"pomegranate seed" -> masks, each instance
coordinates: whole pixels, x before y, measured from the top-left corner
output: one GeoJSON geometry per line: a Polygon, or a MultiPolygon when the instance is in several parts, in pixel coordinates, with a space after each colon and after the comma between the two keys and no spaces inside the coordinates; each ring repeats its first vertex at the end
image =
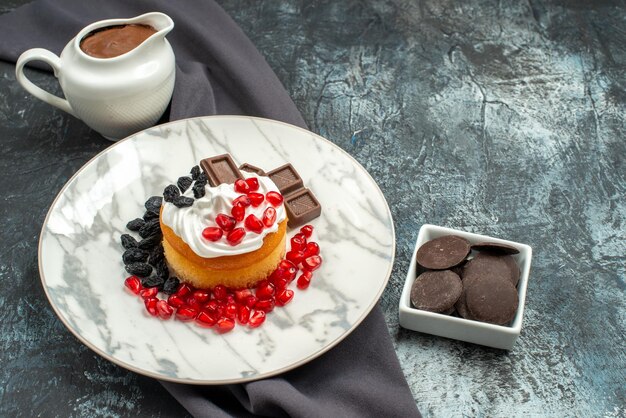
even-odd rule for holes
{"type": "Polygon", "coordinates": [[[273,191],[271,191],[266,194],[266,198],[271,205],[275,207],[276,207],[280,206],[283,202],[283,197],[279,192],[273,191]]]}
{"type": "Polygon", "coordinates": [[[320,267],[322,263],[322,259],[319,255],[315,255],[304,259],[302,263],[304,269],[308,270],[313,271],[320,267]]]}
{"type": "Polygon", "coordinates": [[[243,221],[245,216],[245,208],[243,205],[239,204],[235,204],[231,210],[231,214],[236,221],[239,222],[243,221]]]}
{"type": "Polygon", "coordinates": [[[308,242],[304,251],[304,258],[307,258],[314,255],[319,255],[320,251],[320,249],[319,245],[315,242],[308,242]]]}
{"type": "Polygon", "coordinates": [[[238,309],[237,310],[237,305],[234,303],[228,303],[225,308],[223,316],[232,319],[236,318],[238,309]]]}
{"type": "Polygon", "coordinates": [[[203,310],[207,311],[211,313],[216,313],[218,310],[218,301],[215,299],[211,299],[213,300],[209,300],[204,306],[203,310]]]}
{"type": "Polygon", "coordinates": [[[260,234],[263,230],[264,225],[263,224],[254,214],[249,214],[246,218],[244,223],[246,228],[251,231],[255,233],[260,234]]]}
{"type": "Polygon", "coordinates": [[[155,297],[148,297],[150,298],[146,298],[144,302],[146,310],[147,310],[149,314],[153,316],[157,316],[157,305],[158,299],[155,297]]]}
{"type": "Polygon", "coordinates": [[[226,303],[236,303],[234,294],[229,293],[226,299],[226,303]]]}
{"type": "Polygon", "coordinates": [[[126,287],[127,288],[134,294],[138,295],[143,288],[141,284],[141,280],[136,276],[128,276],[130,277],[126,278],[124,283],[126,287]]]}
{"type": "Polygon", "coordinates": [[[210,300],[210,292],[205,290],[197,290],[193,292],[193,296],[194,298],[198,303],[203,304],[210,300]]]}
{"type": "Polygon", "coordinates": [[[206,227],[202,232],[202,236],[207,240],[214,242],[219,240],[223,235],[223,231],[221,228],[217,227],[206,227]]]}
{"type": "Polygon", "coordinates": [[[243,305],[238,306],[237,318],[239,323],[243,324],[247,324],[249,320],[251,312],[251,308],[247,306],[243,305]]]}
{"type": "Polygon", "coordinates": [[[204,311],[200,311],[196,317],[195,320],[196,324],[197,324],[202,327],[209,328],[216,324],[217,320],[217,319],[208,312],[204,311]]]}
{"type": "Polygon", "coordinates": [[[255,304],[255,308],[256,310],[260,310],[265,312],[269,312],[273,310],[275,305],[275,301],[272,297],[271,299],[260,300],[255,304]]]}
{"type": "Polygon", "coordinates": [[[217,224],[220,228],[226,232],[232,231],[237,223],[236,219],[232,217],[221,213],[216,216],[215,220],[217,224]]]}
{"type": "Polygon", "coordinates": [[[311,280],[312,276],[312,272],[310,271],[303,271],[301,275],[299,277],[297,281],[297,286],[298,288],[303,290],[309,287],[311,280]]]}
{"type": "Polygon", "coordinates": [[[312,225],[304,225],[300,230],[300,232],[304,234],[306,238],[310,238],[312,236],[313,230],[314,229],[312,225]]]}
{"type": "Polygon", "coordinates": [[[288,283],[292,281],[295,277],[297,273],[297,267],[291,262],[287,260],[282,260],[278,268],[274,271],[270,277],[272,279],[276,282],[279,280],[284,281],[288,283]]]}
{"type": "Polygon", "coordinates": [[[201,303],[196,300],[193,294],[189,296],[188,296],[185,301],[185,305],[186,305],[193,308],[197,310],[200,310],[201,306],[201,303]]]}
{"type": "Polygon", "coordinates": [[[284,260],[281,260],[279,264],[279,268],[285,269],[289,269],[297,267],[291,262],[291,261],[283,259],[284,260]]]}
{"type": "Polygon", "coordinates": [[[286,259],[293,263],[296,266],[300,264],[304,258],[304,252],[300,250],[301,251],[290,250],[292,251],[287,252],[286,255],[286,259]]]}
{"type": "Polygon", "coordinates": [[[290,281],[283,277],[279,278],[278,278],[273,282],[276,290],[276,292],[280,291],[284,289],[288,286],[289,282],[290,281]]]}
{"type": "Polygon", "coordinates": [[[255,310],[251,315],[249,321],[249,325],[251,328],[255,328],[259,326],[265,321],[266,317],[266,313],[263,311],[259,310],[255,310]]]}
{"type": "Polygon", "coordinates": [[[234,190],[239,193],[247,193],[251,191],[249,186],[247,182],[243,179],[237,179],[234,184],[234,190]]]}
{"type": "Polygon", "coordinates": [[[251,289],[245,288],[246,289],[235,290],[234,293],[234,297],[236,302],[239,303],[243,303],[246,298],[251,295],[252,295],[252,293],[251,289]]]}
{"type": "Polygon", "coordinates": [[[185,304],[185,303],[182,297],[176,294],[171,294],[173,295],[170,295],[167,301],[169,305],[170,305],[175,308],[179,308],[181,306],[185,304]]]}
{"type": "Polygon", "coordinates": [[[297,234],[292,237],[290,241],[291,245],[291,251],[303,251],[306,247],[307,244],[303,235],[304,234],[297,234]]]}
{"type": "Polygon", "coordinates": [[[277,294],[276,299],[276,304],[279,306],[283,306],[289,303],[293,298],[294,294],[293,290],[287,289],[283,290],[277,294]]]}
{"type": "Polygon", "coordinates": [[[225,286],[221,285],[218,285],[214,287],[213,292],[215,299],[220,300],[225,300],[228,296],[228,292],[225,286]]]}
{"type": "Polygon", "coordinates": [[[253,177],[252,177],[245,180],[247,184],[249,187],[250,192],[254,192],[258,190],[259,188],[259,182],[257,178],[253,177]]]}
{"type": "Polygon", "coordinates": [[[247,207],[251,205],[251,199],[246,195],[241,195],[232,201],[233,206],[238,205],[238,204],[244,206],[242,207],[247,207]]]}
{"type": "Polygon", "coordinates": [[[259,299],[267,299],[271,298],[274,294],[274,285],[266,280],[262,280],[258,285],[256,289],[256,297],[259,299]]]}
{"type": "Polygon", "coordinates": [[[280,266],[279,268],[278,266],[271,274],[268,279],[271,283],[272,282],[281,277],[282,274],[280,266]]]}
{"type": "Polygon", "coordinates": [[[306,235],[301,232],[299,232],[295,234],[294,237],[297,237],[304,242],[305,246],[306,245],[308,241],[306,235]]]}
{"type": "Polygon", "coordinates": [[[188,295],[192,290],[192,289],[188,284],[182,283],[181,283],[178,288],[175,294],[180,297],[184,297],[188,295]]]}
{"type": "Polygon", "coordinates": [[[265,227],[268,228],[272,227],[276,220],[277,216],[276,210],[272,207],[267,207],[264,212],[262,217],[262,221],[265,227]]]}
{"type": "Polygon", "coordinates": [[[156,305],[158,316],[162,319],[166,320],[170,318],[173,314],[174,310],[172,306],[170,306],[166,300],[159,300],[156,305]]]}
{"type": "Polygon", "coordinates": [[[250,307],[248,308],[253,308],[255,307],[258,300],[254,295],[251,295],[247,297],[244,302],[245,306],[250,307]]]}
{"type": "Polygon", "coordinates": [[[158,293],[158,288],[156,287],[148,287],[150,288],[145,288],[140,291],[139,294],[143,299],[146,299],[155,297],[158,293]]]}
{"type": "Polygon", "coordinates": [[[231,246],[234,246],[238,244],[242,241],[246,234],[246,232],[244,228],[237,228],[228,233],[228,234],[226,238],[228,242],[231,246]]]}
{"type": "Polygon", "coordinates": [[[182,321],[189,321],[195,319],[195,318],[198,314],[198,310],[190,306],[184,305],[180,307],[179,307],[176,312],[176,318],[182,321]]]}
{"type": "Polygon", "coordinates": [[[230,331],[234,328],[235,324],[234,320],[229,318],[221,318],[217,321],[216,330],[220,333],[225,333],[230,331]]]}
{"type": "Polygon", "coordinates": [[[257,207],[265,200],[265,196],[264,195],[260,193],[252,192],[247,195],[253,207],[257,207]]]}

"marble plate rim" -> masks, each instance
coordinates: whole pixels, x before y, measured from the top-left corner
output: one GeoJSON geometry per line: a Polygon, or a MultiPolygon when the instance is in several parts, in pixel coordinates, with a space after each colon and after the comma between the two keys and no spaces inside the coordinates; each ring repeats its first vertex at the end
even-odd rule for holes
{"type": "Polygon", "coordinates": [[[354,331],[372,311],[380,299],[389,281],[395,261],[396,245],[395,227],[392,214],[387,201],[378,184],[367,170],[352,156],[342,148],[320,135],[306,129],[284,122],[262,117],[238,115],[210,115],[181,119],[153,126],[117,141],[96,154],[81,166],[66,182],[52,201],[44,219],[39,235],[38,246],[38,266],[40,281],[47,299],[55,314],[68,331],[83,344],[101,357],[125,369],[141,375],[168,382],[199,385],[219,385],[244,383],[272,377],[295,369],[319,357],[336,346],[354,331]],[[299,130],[314,136],[316,140],[321,140],[326,142],[344,155],[363,171],[373,184],[385,205],[386,212],[390,220],[390,229],[392,241],[391,254],[387,271],[379,289],[369,305],[364,309],[362,315],[356,319],[350,328],[346,330],[335,339],[308,356],[293,362],[286,366],[253,376],[232,379],[210,380],[190,379],[167,376],[143,369],[118,359],[95,346],[78,332],[71,327],[58,308],[53,302],[46,283],[45,274],[42,264],[42,256],[43,236],[50,217],[58,201],[73,182],[91,164],[119,144],[132,140],[137,136],[154,129],[162,129],[172,125],[198,120],[212,120],[214,119],[244,119],[266,123],[283,125],[293,129],[299,130]]]}

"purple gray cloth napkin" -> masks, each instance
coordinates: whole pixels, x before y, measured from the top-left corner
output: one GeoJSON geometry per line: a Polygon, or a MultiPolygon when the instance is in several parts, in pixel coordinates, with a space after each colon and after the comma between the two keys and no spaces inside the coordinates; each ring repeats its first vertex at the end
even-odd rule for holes
{"type": "MultiPolygon", "coordinates": [[[[14,63],[21,53],[29,48],[42,47],[59,55],[65,45],[83,27],[95,21],[110,18],[129,18],[146,12],[160,11],[169,15],[175,22],[175,28],[167,37],[175,52],[177,64],[177,78],[169,115],[170,120],[214,114],[237,114],[263,117],[282,121],[306,128],[305,122],[280,82],[259,52],[232,19],[212,0],[177,2],[165,0],[141,1],[109,0],[98,2],[87,2],[83,0],[39,0],[0,17],[0,59],[14,63]]],[[[420,416],[399,364],[380,308],[376,307],[356,330],[330,351],[303,366],[277,376],[243,384],[212,386],[200,386],[162,382],[165,388],[194,416],[226,417],[231,416],[361,417],[370,416],[400,417],[420,416]]],[[[42,64],[41,69],[50,70],[42,64]]]]}

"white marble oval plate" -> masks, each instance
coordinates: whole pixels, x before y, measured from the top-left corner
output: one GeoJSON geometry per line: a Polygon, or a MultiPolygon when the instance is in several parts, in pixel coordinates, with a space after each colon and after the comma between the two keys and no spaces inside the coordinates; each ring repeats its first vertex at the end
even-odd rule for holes
{"type": "Polygon", "coordinates": [[[330,142],[308,131],[286,124],[259,118],[228,116],[213,116],[179,121],[151,128],[114,144],[83,166],[61,191],[51,207],[43,226],[39,248],[39,265],[42,282],[50,303],[61,320],[78,339],[106,359],[135,372],[164,380],[196,384],[221,384],[243,382],[270,376],[292,369],[317,357],[337,344],[359,325],[377,302],[390,276],[395,252],[395,241],[392,217],[383,195],[369,174],[348,154],[330,142]],[[174,182],[202,158],[230,152],[237,164],[247,162],[268,171],[287,162],[292,163],[323,206],[322,216],[312,221],[324,259],[322,267],[316,271],[311,286],[303,291],[296,288],[293,301],[285,307],[275,309],[259,329],[238,326],[230,333],[219,335],[215,331],[172,319],[164,321],[148,316],[139,297],[129,295],[122,284],[126,275],[121,259],[122,250],[119,239],[128,221],[144,214],[143,204],[148,197],[161,194],[165,186],[174,182]]]}

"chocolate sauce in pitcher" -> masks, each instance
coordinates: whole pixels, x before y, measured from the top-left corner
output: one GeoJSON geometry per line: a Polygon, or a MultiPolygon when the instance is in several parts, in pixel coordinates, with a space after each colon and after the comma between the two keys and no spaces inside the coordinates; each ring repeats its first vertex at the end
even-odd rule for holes
{"type": "Polygon", "coordinates": [[[138,24],[129,24],[127,25],[111,26],[100,29],[89,34],[81,40],[80,45],[81,50],[92,57],[99,58],[112,58],[121,55],[130,51],[138,46],[158,30],[148,25],[138,24]]]}

